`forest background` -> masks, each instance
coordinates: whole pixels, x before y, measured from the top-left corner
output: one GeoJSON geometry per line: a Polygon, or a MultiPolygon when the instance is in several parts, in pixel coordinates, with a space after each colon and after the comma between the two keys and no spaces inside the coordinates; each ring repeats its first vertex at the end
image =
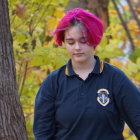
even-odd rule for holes
{"type": "MultiPolygon", "coordinates": [[[[9,0],[9,9],[11,29],[13,40],[14,54],[16,66],[16,74],[18,87],[18,91],[22,105],[26,122],[26,126],[29,140],[34,140],[34,137],[32,131],[34,108],[34,103],[36,94],[42,82],[47,75],[67,62],[69,58],[66,52],[64,46],[60,47],[55,44],[52,35],[52,33],[60,20],[64,15],[67,7],[69,3],[69,0],[17,0],[9,0]]],[[[113,0],[110,0],[107,7],[109,19],[109,23],[104,34],[104,37],[101,43],[97,48],[95,52],[101,59],[109,63],[114,65],[123,70],[134,83],[140,88],[140,27],[137,20],[135,19],[129,4],[125,1],[116,1],[117,6],[121,13],[117,13],[117,10],[114,6],[113,0]],[[117,15],[120,14],[124,22],[119,18],[121,17],[117,15]]],[[[137,140],[127,126],[124,131],[124,137],[128,140],[137,140]]],[[[139,0],[134,0],[130,2],[132,2],[135,13],[139,19],[140,11],[139,0]]],[[[76,2],[76,0],[73,1],[76,2]]]]}

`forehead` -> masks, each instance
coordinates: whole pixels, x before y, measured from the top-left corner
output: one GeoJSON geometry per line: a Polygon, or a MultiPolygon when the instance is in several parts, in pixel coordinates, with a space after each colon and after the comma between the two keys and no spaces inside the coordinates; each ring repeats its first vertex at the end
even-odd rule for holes
{"type": "Polygon", "coordinates": [[[87,32],[85,28],[86,27],[80,26],[73,26],[71,27],[67,30],[65,31],[64,38],[66,39],[70,38],[74,39],[78,39],[82,37],[88,38],[87,37],[87,32]]]}

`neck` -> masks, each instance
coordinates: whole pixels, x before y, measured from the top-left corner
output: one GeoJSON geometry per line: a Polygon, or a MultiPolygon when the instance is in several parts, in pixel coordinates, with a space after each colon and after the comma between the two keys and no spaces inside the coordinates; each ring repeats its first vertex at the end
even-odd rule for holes
{"type": "Polygon", "coordinates": [[[82,72],[86,71],[87,72],[91,72],[94,68],[96,61],[94,57],[94,54],[93,57],[90,58],[89,61],[84,62],[80,63],[75,63],[77,62],[72,61],[72,65],[75,72],[82,72]]]}

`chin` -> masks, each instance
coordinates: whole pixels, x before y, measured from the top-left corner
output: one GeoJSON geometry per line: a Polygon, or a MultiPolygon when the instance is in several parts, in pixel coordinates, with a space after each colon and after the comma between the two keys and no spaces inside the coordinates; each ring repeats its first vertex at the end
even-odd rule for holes
{"type": "Polygon", "coordinates": [[[86,59],[81,58],[77,58],[72,60],[76,63],[82,63],[86,62],[86,59]]]}

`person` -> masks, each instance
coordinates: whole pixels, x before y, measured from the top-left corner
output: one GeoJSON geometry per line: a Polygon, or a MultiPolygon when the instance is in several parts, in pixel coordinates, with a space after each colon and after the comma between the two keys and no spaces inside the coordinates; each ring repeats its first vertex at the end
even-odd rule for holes
{"type": "Polygon", "coordinates": [[[126,122],[139,140],[140,140],[140,91],[122,71],[116,67],[104,62],[100,60],[98,56],[94,55],[94,51],[95,49],[101,41],[103,36],[104,28],[103,22],[97,17],[91,13],[81,8],[76,8],[67,12],[58,25],[54,33],[56,42],[60,45],[64,45],[70,57],[70,58],[67,64],[49,74],[42,84],[37,94],[35,102],[34,124],[33,129],[36,140],[124,140],[122,133],[124,128],[124,122],[126,122]]]}

